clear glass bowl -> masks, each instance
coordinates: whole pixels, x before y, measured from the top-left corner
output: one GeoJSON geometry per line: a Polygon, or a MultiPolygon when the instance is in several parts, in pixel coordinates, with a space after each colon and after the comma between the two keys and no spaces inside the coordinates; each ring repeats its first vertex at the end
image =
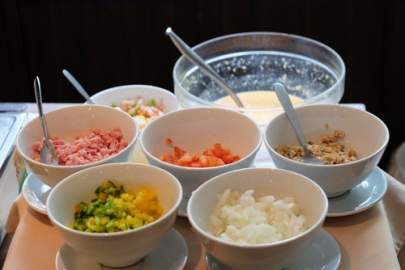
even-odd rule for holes
{"type": "MultiPolygon", "coordinates": [[[[317,41],[296,35],[268,32],[251,32],[223,36],[209,40],[198,45],[193,48],[206,62],[214,68],[237,93],[258,90],[271,91],[271,85],[278,81],[284,83],[289,94],[299,97],[303,100],[298,106],[311,104],[328,103],[338,103],[342,97],[344,92],[345,66],[341,57],[331,48],[317,41]]],[[[175,93],[182,107],[210,106],[234,108],[255,119],[260,126],[264,126],[273,117],[282,111],[281,107],[258,108],[252,109],[247,108],[239,109],[234,106],[217,105],[213,102],[227,95],[218,85],[206,76],[193,64],[183,56],[177,60],[173,70],[174,85],[175,93]]]]}

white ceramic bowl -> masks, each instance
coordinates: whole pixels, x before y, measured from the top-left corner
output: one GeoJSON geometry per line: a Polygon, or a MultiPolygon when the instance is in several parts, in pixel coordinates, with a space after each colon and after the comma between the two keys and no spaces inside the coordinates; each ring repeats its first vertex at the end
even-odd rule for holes
{"type": "Polygon", "coordinates": [[[149,254],[172,227],[176,218],[176,213],[182,197],[182,189],[180,184],[174,176],[163,170],[152,166],[132,163],[116,163],[114,164],[106,164],[86,169],[76,173],[66,178],[53,188],[47,200],[47,210],[49,218],[67,243],[76,250],[93,258],[99,263],[113,267],[121,267],[133,264],[149,254]],[[92,233],[76,231],[69,227],[73,220],[74,206],[81,201],[87,201],[94,197],[94,191],[99,185],[108,179],[122,185],[128,191],[134,192],[140,187],[149,187],[155,190],[165,213],[156,221],[134,230],[110,233],[92,233]]]}
{"type": "MultiPolygon", "coordinates": [[[[169,171],[177,177],[183,186],[185,201],[186,202],[193,191],[205,181],[219,174],[232,170],[249,167],[252,163],[261,144],[261,136],[259,128],[251,119],[244,115],[231,110],[205,107],[201,108],[186,109],[170,113],[159,118],[152,122],[143,130],[140,140],[141,147],[150,163],[169,171]],[[228,148],[234,153],[240,155],[241,159],[233,163],[222,166],[205,168],[193,168],[174,165],[160,160],[159,157],[165,153],[172,152],[172,149],[164,143],[166,138],[171,138],[174,144],[191,153],[201,152],[216,143],[221,143],[224,147],[228,148]]],[[[186,205],[187,204],[183,203],[179,212],[185,215],[186,205]]]]}
{"type": "Polygon", "coordinates": [[[166,113],[177,110],[179,106],[177,99],[174,94],[165,89],[154,86],[146,85],[126,85],[124,86],[119,86],[111,88],[101,91],[97,93],[91,97],[93,101],[97,104],[110,106],[114,103],[119,104],[122,100],[127,99],[134,99],[140,96],[146,99],[155,98],[158,102],[162,99],[164,106],[164,112],[166,113]]]}
{"type": "Polygon", "coordinates": [[[106,163],[127,161],[129,155],[134,147],[137,136],[137,130],[134,122],[130,116],[123,112],[107,106],[85,104],[66,107],[46,113],[46,117],[50,135],[63,139],[71,141],[78,135],[88,132],[94,129],[100,129],[106,131],[116,128],[120,128],[123,134],[125,140],[128,144],[126,148],[114,155],[96,162],[80,165],[71,165],[67,166],[46,164],[32,159],[32,143],[42,140],[43,136],[39,118],[36,118],[27,124],[20,132],[17,138],[16,147],[18,152],[24,160],[30,170],[42,181],[46,184],[52,187],[56,185],[62,179],[80,170],[93,166],[106,163]]]}
{"type": "Polygon", "coordinates": [[[281,269],[294,263],[294,259],[310,245],[312,240],[320,231],[328,209],[328,201],[324,192],[315,182],[304,176],[285,170],[262,168],[249,168],[229,172],[215,177],[202,185],[193,192],[188,204],[187,211],[190,222],[208,253],[231,269],[241,269],[245,270],[256,269],[260,270],[281,269]],[[282,198],[287,196],[294,197],[307,220],[308,229],[303,233],[282,241],[267,244],[247,245],[234,244],[215,237],[209,231],[209,220],[214,208],[218,201],[218,195],[228,188],[242,192],[251,189],[255,190],[255,196],[273,195],[277,198],[282,198]]]}
{"type": "Polygon", "coordinates": [[[347,134],[345,139],[350,146],[358,152],[359,159],[355,161],[347,163],[334,165],[314,165],[292,160],[285,157],[276,152],[275,148],[281,145],[299,145],[291,126],[285,114],[280,114],[271,121],[267,127],[265,133],[265,143],[276,166],[276,167],[294,171],[304,175],[316,181],[324,190],[329,197],[335,197],[351,189],[367,178],[377,165],[385,149],[389,139],[389,133],[387,127],[380,119],[368,112],[341,105],[311,105],[297,108],[297,114],[307,140],[313,140],[317,141],[322,135],[336,129],[342,130],[347,134]],[[326,123],[329,127],[329,131],[325,128],[326,123]]]}

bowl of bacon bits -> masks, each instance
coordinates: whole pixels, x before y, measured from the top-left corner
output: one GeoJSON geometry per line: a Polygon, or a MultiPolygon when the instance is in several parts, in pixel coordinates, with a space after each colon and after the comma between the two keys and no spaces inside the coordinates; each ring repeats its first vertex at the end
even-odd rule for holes
{"type": "Polygon", "coordinates": [[[175,95],[167,90],[158,87],[147,85],[128,85],[124,86],[120,86],[107,89],[96,94],[91,97],[94,102],[98,104],[110,106],[127,113],[133,118],[139,129],[143,129],[148,123],[169,112],[177,110],[179,106],[175,95]]]}
{"type": "Polygon", "coordinates": [[[150,123],[142,132],[140,140],[141,147],[146,157],[151,164],[167,170],[177,177],[183,186],[184,194],[184,199],[179,211],[181,215],[185,213],[187,200],[195,189],[210,178],[225,172],[237,169],[249,167],[252,163],[261,144],[261,133],[256,123],[247,116],[231,110],[215,108],[193,108],[178,111],[167,114],[150,123]]]}
{"type": "Polygon", "coordinates": [[[87,104],[67,107],[50,112],[46,114],[51,143],[53,144],[56,153],[58,164],[54,165],[41,162],[40,157],[40,152],[43,146],[43,136],[39,118],[34,119],[30,122],[21,130],[16,143],[17,150],[20,154],[29,168],[41,181],[50,186],[54,186],[61,180],[69,175],[85,168],[105,163],[127,161],[129,155],[134,147],[137,136],[137,128],[131,117],[127,114],[123,112],[107,106],[93,105],[85,105],[87,104]]]}

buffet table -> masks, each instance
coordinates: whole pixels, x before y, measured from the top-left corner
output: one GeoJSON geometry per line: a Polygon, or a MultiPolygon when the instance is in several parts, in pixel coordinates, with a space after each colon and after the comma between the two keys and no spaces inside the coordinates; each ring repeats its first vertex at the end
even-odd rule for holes
{"type": "MultiPolygon", "coordinates": [[[[396,254],[387,216],[382,202],[380,202],[370,209],[357,215],[337,218],[327,218],[324,227],[339,243],[342,253],[342,259],[339,269],[400,269],[396,254]]],[[[46,216],[40,214],[30,209],[20,194],[11,207],[7,224],[7,231],[14,234],[3,269],[8,270],[28,269],[35,270],[55,269],[55,256],[58,249],[62,244],[63,240],[46,216]]],[[[181,233],[185,239],[188,246],[189,256],[185,269],[206,269],[204,258],[204,251],[192,231],[187,219],[179,217],[176,222],[175,229],[181,233]]],[[[0,185],[18,185],[14,175],[15,171],[10,160],[0,180],[0,185]]],[[[389,187],[397,181],[387,174],[389,187]]],[[[49,105],[46,109],[52,109],[62,105],[49,105]]],[[[34,111],[33,106],[29,106],[29,110],[34,111]]],[[[17,188],[7,188],[15,192],[17,188]]]]}

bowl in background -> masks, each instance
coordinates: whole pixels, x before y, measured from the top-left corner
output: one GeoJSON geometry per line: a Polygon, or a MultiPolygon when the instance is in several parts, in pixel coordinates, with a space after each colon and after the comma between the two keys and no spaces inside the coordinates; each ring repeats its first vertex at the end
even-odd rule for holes
{"type": "Polygon", "coordinates": [[[275,269],[279,270],[294,264],[294,259],[308,248],[314,238],[320,231],[328,209],[328,200],[322,189],[314,182],[308,178],[293,172],[278,169],[258,168],[248,168],[225,173],[217,176],[202,184],[198,189],[194,191],[188,203],[187,212],[191,224],[208,253],[230,269],[244,270],[253,269],[275,269]],[[255,196],[259,197],[272,194],[277,200],[286,197],[294,197],[303,214],[306,218],[308,227],[306,231],[291,238],[276,242],[266,244],[244,245],[235,244],[221,239],[211,234],[209,230],[209,223],[210,217],[218,201],[218,195],[223,193],[227,189],[235,190],[241,192],[251,189],[255,191],[255,196]]]}
{"type": "Polygon", "coordinates": [[[386,126],[379,118],[368,112],[342,105],[310,105],[295,109],[307,140],[317,141],[323,135],[336,129],[344,131],[346,135],[345,140],[358,154],[358,160],[346,163],[333,165],[315,165],[289,159],[283,156],[276,151],[276,147],[283,145],[299,145],[298,141],[288,120],[285,113],[277,116],[270,122],[265,131],[265,144],[276,166],[276,167],[293,171],[304,175],[310,178],[319,184],[324,190],[329,197],[334,197],[342,194],[351,189],[366,179],[375,168],[380,160],[383,154],[389,139],[389,132],[386,126]]]}
{"type": "Polygon", "coordinates": [[[129,99],[135,99],[141,96],[147,99],[156,99],[159,103],[162,99],[164,106],[164,112],[167,113],[173,111],[178,110],[179,106],[177,99],[174,94],[165,89],[159,87],[148,85],[125,85],[111,88],[101,91],[91,96],[92,100],[97,104],[111,106],[114,104],[119,104],[122,100],[129,99]]]}
{"type": "MultiPolygon", "coordinates": [[[[317,41],[304,37],[290,34],[270,32],[248,32],[222,36],[204,42],[192,48],[199,55],[238,93],[243,93],[255,90],[263,90],[267,92],[272,92],[272,83],[279,82],[285,84],[288,94],[303,99],[301,105],[324,103],[338,103],[343,96],[345,75],[345,65],[341,57],[331,48],[317,41]]],[[[224,107],[213,102],[227,95],[222,89],[206,76],[193,64],[182,55],[177,61],[173,69],[173,76],[175,93],[182,107],[209,106],[224,107]]],[[[262,128],[269,122],[271,118],[283,111],[281,106],[253,109],[246,108],[238,110],[255,119],[262,128]]]]}
{"type": "Polygon", "coordinates": [[[20,132],[17,138],[16,145],[17,150],[27,165],[30,171],[36,175],[42,182],[52,187],[56,185],[62,179],[80,170],[90,167],[105,163],[120,162],[126,161],[134,146],[137,138],[137,129],[135,123],[129,115],[123,112],[107,106],[82,104],[73,106],[66,107],[49,112],[46,115],[47,122],[50,135],[65,140],[72,141],[76,136],[90,131],[96,129],[100,129],[104,131],[108,131],[114,128],[120,128],[123,134],[124,140],[127,142],[128,146],[119,152],[104,159],[94,162],[81,165],[56,165],[46,164],[32,159],[32,143],[42,140],[43,136],[39,118],[37,117],[27,124],[20,132]]]}
{"type": "Polygon", "coordinates": [[[180,184],[174,176],[164,170],[148,165],[129,163],[116,163],[114,164],[106,164],[86,169],[69,176],[55,186],[50,193],[47,202],[47,210],[49,218],[65,240],[73,249],[95,259],[98,263],[112,267],[122,267],[134,264],[151,252],[172,227],[175,221],[177,210],[182,197],[182,189],[180,184]],[[155,221],[136,229],[126,231],[109,233],[95,233],[76,231],[69,226],[73,223],[75,205],[81,201],[88,201],[93,198],[95,189],[105,180],[112,180],[116,183],[124,186],[127,191],[134,192],[141,187],[148,187],[155,191],[164,210],[163,215],[155,221]]]}
{"type": "Polygon", "coordinates": [[[181,110],[167,114],[157,119],[151,123],[143,130],[140,140],[140,145],[150,164],[160,167],[168,171],[177,177],[183,186],[184,194],[184,199],[179,212],[185,216],[186,210],[186,202],[193,191],[204,182],[217,175],[232,170],[249,167],[252,163],[261,144],[261,134],[259,128],[251,119],[244,115],[231,110],[216,108],[194,108],[181,110]],[[165,162],[159,159],[161,155],[173,151],[166,143],[167,138],[172,139],[174,145],[176,145],[190,153],[202,153],[204,149],[211,147],[216,143],[221,143],[223,147],[230,149],[233,153],[240,155],[240,160],[222,166],[201,168],[195,168],[180,166],[165,162]]]}

